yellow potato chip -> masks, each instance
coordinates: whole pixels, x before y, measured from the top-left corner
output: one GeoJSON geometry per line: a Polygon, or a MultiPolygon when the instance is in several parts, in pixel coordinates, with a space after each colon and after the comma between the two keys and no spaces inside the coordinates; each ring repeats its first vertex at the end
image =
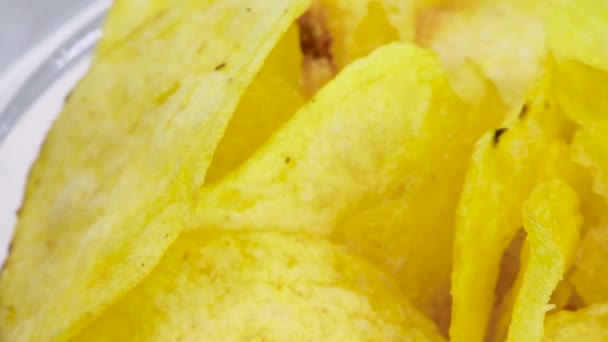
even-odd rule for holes
{"type": "Polygon", "coordinates": [[[545,47],[543,23],[538,6],[522,5],[517,1],[444,1],[434,6],[425,6],[417,18],[416,40],[421,46],[430,48],[438,54],[449,74],[457,73],[464,63],[472,61],[479,66],[485,76],[495,83],[505,103],[511,108],[518,106],[526,94],[529,83],[539,78],[545,53],[545,47]]]}
{"type": "Polygon", "coordinates": [[[483,341],[494,302],[494,295],[503,254],[521,226],[521,206],[534,186],[543,179],[552,179],[562,175],[555,171],[560,149],[560,138],[566,138],[571,130],[570,125],[546,93],[549,80],[545,79],[531,94],[528,101],[508,119],[503,127],[488,133],[478,142],[471,161],[457,211],[452,279],[452,319],[449,336],[455,341],[483,341]]]}
{"type": "Polygon", "coordinates": [[[574,312],[566,311],[561,311],[548,316],[545,323],[545,332],[543,341],[548,342],[567,342],[574,341],[597,342],[604,342],[608,340],[608,304],[596,304],[574,312]]]}
{"type": "Polygon", "coordinates": [[[379,49],[367,58],[352,64],[330,83],[284,127],[244,165],[221,182],[203,189],[200,195],[198,212],[190,224],[193,228],[250,229],[306,231],[317,234],[329,234],[342,218],[377,201],[384,195],[404,190],[407,182],[432,174],[425,162],[429,143],[443,151],[445,146],[451,146],[450,139],[464,139],[455,134],[450,138],[438,134],[461,118],[456,113],[461,113],[467,109],[451,91],[437,61],[430,53],[404,43],[395,43],[379,49]]]}
{"type": "Polygon", "coordinates": [[[590,230],[583,240],[579,251],[579,255],[576,261],[576,267],[572,275],[571,280],[574,285],[579,296],[588,304],[608,302],[608,279],[605,272],[608,268],[608,225],[604,225],[590,230]]]}
{"type": "Polygon", "coordinates": [[[77,336],[74,341],[154,341],[177,340],[233,341],[322,341],[444,341],[431,322],[408,303],[391,279],[338,247],[325,241],[294,234],[257,233],[223,235],[212,237],[199,231],[183,235],[169,249],[158,266],[147,279],[113,306],[99,319],[77,336]]]}
{"type": "MultiPolygon", "coordinates": [[[[472,108],[463,104],[451,90],[437,61],[427,52],[401,42],[378,50],[367,58],[348,67],[274,136],[271,141],[241,168],[221,182],[204,188],[199,199],[199,212],[190,224],[193,228],[220,229],[297,230],[324,235],[334,231],[333,240],[350,246],[355,252],[373,260],[386,271],[396,274],[407,296],[426,313],[446,326],[449,319],[449,279],[454,211],[469,155],[476,137],[500,121],[502,113],[494,110],[495,102],[489,100],[472,108]]],[[[489,94],[486,99],[497,99],[489,94]]]]}
{"type": "Polygon", "coordinates": [[[605,199],[608,199],[608,143],[605,138],[605,133],[608,132],[608,125],[602,125],[592,130],[588,130],[582,129],[577,132],[573,141],[573,145],[576,161],[590,170],[594,178],[593,187],[594,191],[600,195],[605,199]]]}
{"type": "Polygon", "coordinates": [[[152,270],[168,246],[178,235],[194,199],[193,193],[201,186],[213,151],[244,89],[251,81],[272,48],[296,17],[305,10],[308,1],[251,1],[246,7],[236,0],[209,3],[191,0],[181,2],[139,30],[119,46],[96,60],[91,69],[75,90],[53,127],[31,172],[10,255],[0,277],[0,340],[62,340],[75,333],[131,288],[152,270]]]}
{"type": "Polygon", "coordinates": [[[514,288],[515,300],[511,316],[512,317],[506,341],[541,341],[543,334],[543,324],[546,311],[550,310],[549,303],[551,295],[573,261],[575,252],[578,245],[580,230],[582,223],[577,195],[574,190],[562,181],[553,181],[539,185],[535,188],[523,208],[523,226],[527,233],[526,246],[529,250],[519,274],[514,288]]]}

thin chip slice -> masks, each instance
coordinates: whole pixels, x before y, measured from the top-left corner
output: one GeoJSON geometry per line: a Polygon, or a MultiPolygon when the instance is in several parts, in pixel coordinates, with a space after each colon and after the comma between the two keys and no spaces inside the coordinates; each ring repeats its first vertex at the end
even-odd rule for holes
{"type": "Polygon", "coordinates": [[[579,203],[575,191],[562,181],[553,181],[536,186],[523,208],[523,226],[527,233],[527,241],[528,255],[520,270],[520,274],[515,289],[516,297],[512,312],[507,341],[541,341],[543,334],[543,325],[551,295],[573,261],[580,237],[580,230],[582,223],[582,218],[579,212],[579,203]]]}
{"type": "Polygon", "coordinates": [[[521,210],[522,204],[536,184],[543,179],[552,179],[561,174],[553,167],[556,154],[547,152],[559,148],[560,139],[569,136],[570,126],[567,120],[547,95],[548,78],[529,95],[529,100],[507,120],[504,126],[488,133],[478,142],[471,161],[457,212],[454,253],[454,268],[452,274],[452,318],[450,334],[452,341],[483,341],[494,302],[494,295],[503,254],[521,226],[521,210]]]}
{"type": "Polygon", "coordinates": [[[53,127],[31,172],[11,251],[0,278],[0,339],[10,341],[33,340],[62,340],[74,334],[149,273],[181,230],[183,221],[192,205],[193,192],[201,186],[213,151],[244,89],[251,81],[272,48],[296,17],[305,10],[308,1],[252,1],[246,9],[236,0],[209,3],[191,0],[181,2],[139,31],[118,47],[95,61],[89,73],[77,87],[53,127]],[[222,70],[216,70],[219,64],[226,65],[222,70]]]}
{"type": "Polygon", "coordinates": [[[158,266],[147,279],[112,307],[98,320],[76,337],[73,341],[156,341],[179,340],[232,341],[322,341],[444,341],[431,322],[408,303],[390,279],[370,266],[346,253],[340,248],[327,242],[303,236],[271,233],[233,234],[212,237],[199,231],[183,235],[170,248],[158,266]]]}
{"type": "Polygon", "coordinates": [[[382,197],[407,186],[408,180],[417,185],[417,180],[432,173],[427,163],[428,147],[433,145],[438,150],[451,145],[441,134],[467,109],[451,91],[437,60],[429,53],[406,43],[395,43],[379,49],[367,58],[352,64],[330,83],[284,127],[242,167],[215,185],[204,188],[200,195],[198,212],[189,225],[195,229],[243,229],[304,231],[322,235],[330,233],[341,219],[377,201],[382,197]]]}
{"type": "Polygon", "coordinates": [[[574,312],[568,311],[564,311],[558,312],[547,317],[545,324],[545,332],[543,342],[567,342],[574,341],[597,342],[604,342],[608,340],[608,304],[596,304],[574,312]]]}
{"type": "Polygon", "coordinates": [[[572,275],[571,280],[574,285],[579,296],[588,304],[608,302],[608,279],[605,272],[608,268],[608,225],[604,225],[590,230],[583,240],[580,248],[579,255],[576,261],[576,267],[572,275]]]}

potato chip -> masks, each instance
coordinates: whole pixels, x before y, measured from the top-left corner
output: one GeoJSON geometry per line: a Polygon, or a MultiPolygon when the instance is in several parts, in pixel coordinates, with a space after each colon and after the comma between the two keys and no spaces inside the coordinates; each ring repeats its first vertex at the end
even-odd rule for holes
{"type": "Polygon", "coordinates": [[[212,237],[199,231],[183,235],[169,249],[158,266],[147,279],[113,306],[100,318],[76,337],[75,341],[154,341],[177,340],[234,341],[258,340],[264,341],[444,341],[431,322],[408,303],[390,278],[328,242],[294,234],[257,233],[223,235],[212,237]]]}
{"type": "Polygon", "coordinates": [[[424,6],[416,21],[416,40],[421,46],[430,48],[438,54],[449,74],[457,73],[464,63],[471,61],[478,65],[486,77],[493,81],[499,90],[503,100],[511,108],[519,106],[526,93],[529,83],[537,80],[542,69],[545,52],[544,30],[538,6],[523,5],[518,1],[444,1],[434,6],[424,6]]]}
{"type": "Polygon", "coordinates": [[[179,234],[183,221],[192,205],[193,192],[200,187],[213,151],[244,89],[251,81],[271,49],[293,21],[308,5],[307,1],[252,1],[246,8],[237,0],[218,2],[184,1],[145,26],[118,47],[97,60],[70,98],[64,111],[56,121],[31,172],[11,251],[0,278],[0,339],[12,341],[27,340],[62,340],[75,333],[131,288],[152,270],[168,246],[179,234]]]}
{"type": "Polygon", "coordinates": [[[521,226],[521,206],[533,187],[541,180],[561,177],[555,166],[561,151],[559,138],[566,138],[571,130],[570,125],[546,93],[549,79],[545,79],[530,96],[529,100],[507,120],[504,126],[488,133],[478,142],[471,161],[457,211],[454,252],[454,268],[452,274],[452,319],[449,336],[455,341],[483,341],[494,301],[494,294],[503,253],[521,226]]]}
{"type": "Polygon", "coordinates": [[[562,181],[554,181],[539,185],[533,191],[523,208],[523,226],[527,233],[527,240],[528,256],[522,266],[515,289],[516,297],[512,312],[512,317],[506,341],[538,341],[542,340],[544,319],[550,301],[551,295],[573,261],[575,252],[578,245],[582,220],[579,210],[578,198],[574,190],[562,181]]]}
{"type": "Polygon", "coordinates": [[[567,342],[574,341],[597,342],[605,342],[608,338],[608,304],[596,304],[574,312],[566,311],[562,311],[548,316],[545,323],[545,332],[543,341],[548,342],[567,342]]]}
{"type": "MultiPolygon", "coordinates": [[[[451,142],[437,132],[446,132],[442,128],[461,118],[456,115],[450,119],[449,114],[463,112],[467,109],[451,91],[437,61],[430,53],[404,43],[396,43],[379,49],[367,58],[353,63],[331,82],[283,128],[242,167],[214,186],[205,187],[199,197],[200,208],[189,226],[196,228],[285,230],[300,231],[324,235],[330,233],[342,218],[377,201],[383,196],[400,189],[431,173],[425,162],[429,144],[443,151],[451,142]],[[442,138],[432,142],[433,137],[442,138]]],[[[454,134],[452,139],[461,139],[454,134]]]]}
{"type": "MultiPolygon", "coordinates": [[[[348,244],[355,252],[373,260],[386,271],[396,274],[406,294],[417,306],[437,320],[449,308],[449,273],[451,256],[453,211],[457,201],[468,158],[474,141],[482,131],[498,122],[502,113],[493,111],[493,101],[473,109],[463,104],[450,89],[437,61],[429,54],[412,46],[397,44],[380,49],[365,60],[348,67],[304,108],[263,148],[237,172],[216,185],[206,186],[200,196],[201,209],[190,226],[212,229],[300,230],[323,235],[338,229],[332,237],[336,242],[348,244]],[[434,189],[443,189],[439,197],[434,189]]],[[[443,322],[445,326],[450,316],[444,316],[443,322]]]]}
{"type": "Polygon", "coordinates": [[[590,230],[583,240],[580,248],[579,255],[576,262],[576,266],[571,279],[579,295],[587,304],[608,302],[608,280],[605,273],[608,268],[608,225],[604,225],[590,230]]]}
{"type": "Polygon", "coordinates": [[[589,129],[597,123],[606,122],[606,118],[604,114],[608,108],[608,101],[605,100],[608,95],[605,85],[608,78],[608,48],[608,38],[605,33],[608,29],[608,4],[601,0],[591,0],[582,2],[570,0],[557,0],[551,2],[551,7],[547,14],[546,26],[548,46],[556,58],[554,84],[554,91],[560,103],[568,113],[580,123],[589,129]]]}

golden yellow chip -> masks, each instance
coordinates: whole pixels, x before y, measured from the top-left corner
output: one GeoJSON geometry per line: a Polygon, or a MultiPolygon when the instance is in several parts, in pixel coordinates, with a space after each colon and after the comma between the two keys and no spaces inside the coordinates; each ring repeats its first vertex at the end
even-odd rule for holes
{"type": "Polygon", "coordinates": [[[545,332],[543,342],[569,342],[574,341],[597,342],[604,342],[608,340],[608,304],[596,304],[574,312],[566,311],[562,311],[548,316],[545,323],[545,332]]]}
{"type": "Polygon", "coordinates": [[[576,267],[572,275],[571,280],[574,285],[579,296],[588,304],[608,302],[608,277],[606,277],[606,271],[608,268],[608,225],[604,225],[590,230],[584,238],[580,247],[579,255],[576,262],[576,267]]]}
{"type": "Polygon", "coordinates": [[[514,288],[515,300],[511,314],[511,321],[506,341],[540,341],[543,335],[543,325],[546,311],[550,310],[549,303],[552,294],[572,263],[579,240],[580,229],[582,224],[582,218],[579,212],[579,205],[577,196],[574,190],[561,180],[540,184],[533,191],[523,208],[523,226],[527,233],[527,242],[524,248],[528,248],[527,256],[524,260],[514,288]]]}
{"type": "Polygon", "coordinates": [[[408,303],[390,278],[347,253],[341,248],[324,241],[294,234],[257,233],[223,235],[214,237],[194,231],[181,237],[169,249],[158,266],[147,279],[113,306],[100,318],[76,337],[74,341],[157,341],[174,340],[241,341],[444,341],[431,322],[408,303]]]}
{"type": "Polygon", "coordinates": [[[521,206],[533,187],[541,180],[561,177],[561,168],[556,160],[561,160],[561,138],[567,137],[571,126],[546,93],[549,79],[545,79],[530,96],[529,100],[507,120],[504,126],[488,133],[478,142],[471,161],[457,213],[454,252],[454,268],[452,274],[452,319],[449,336],[455,341],[483,341],[494,302],[494,294],[503,255],[521,225],[521,206]]]}
{"type": "Polygon", "coordinates": [[[305,10],[308,1],[251,1],[246,7],[236,0],[209,3],[194,0],[181,2],[132,34],[129,39],[96,60],[88,74],[77,87],[53,127],[31,172],[11,251],[0,278],[0,339],[10,341],[33,340],[62,340],[74,334],[148,274],[180,232],[185,217],[192,206],[193,194],[201,185],[213,151],[244,89],[251,81],[272,48],[296,17],[305,10]]]}

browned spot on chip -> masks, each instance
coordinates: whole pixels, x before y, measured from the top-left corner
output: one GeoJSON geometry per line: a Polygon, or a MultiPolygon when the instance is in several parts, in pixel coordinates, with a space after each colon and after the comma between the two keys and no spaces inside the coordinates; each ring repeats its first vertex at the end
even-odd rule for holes
{"type": "Polygon", "coordinates": [[[302,76],[304,87],[308,94],[312,95],[326,83],[335,76],[337,72],[337,68],[334,61],[332,51],[332,44],[333,40],[332,35],[327,26],[326,21],[326,13],[325,9],[319,2],[315,2],[298,20],[300,42],[300,46],[303,56],[302,76]]]}

